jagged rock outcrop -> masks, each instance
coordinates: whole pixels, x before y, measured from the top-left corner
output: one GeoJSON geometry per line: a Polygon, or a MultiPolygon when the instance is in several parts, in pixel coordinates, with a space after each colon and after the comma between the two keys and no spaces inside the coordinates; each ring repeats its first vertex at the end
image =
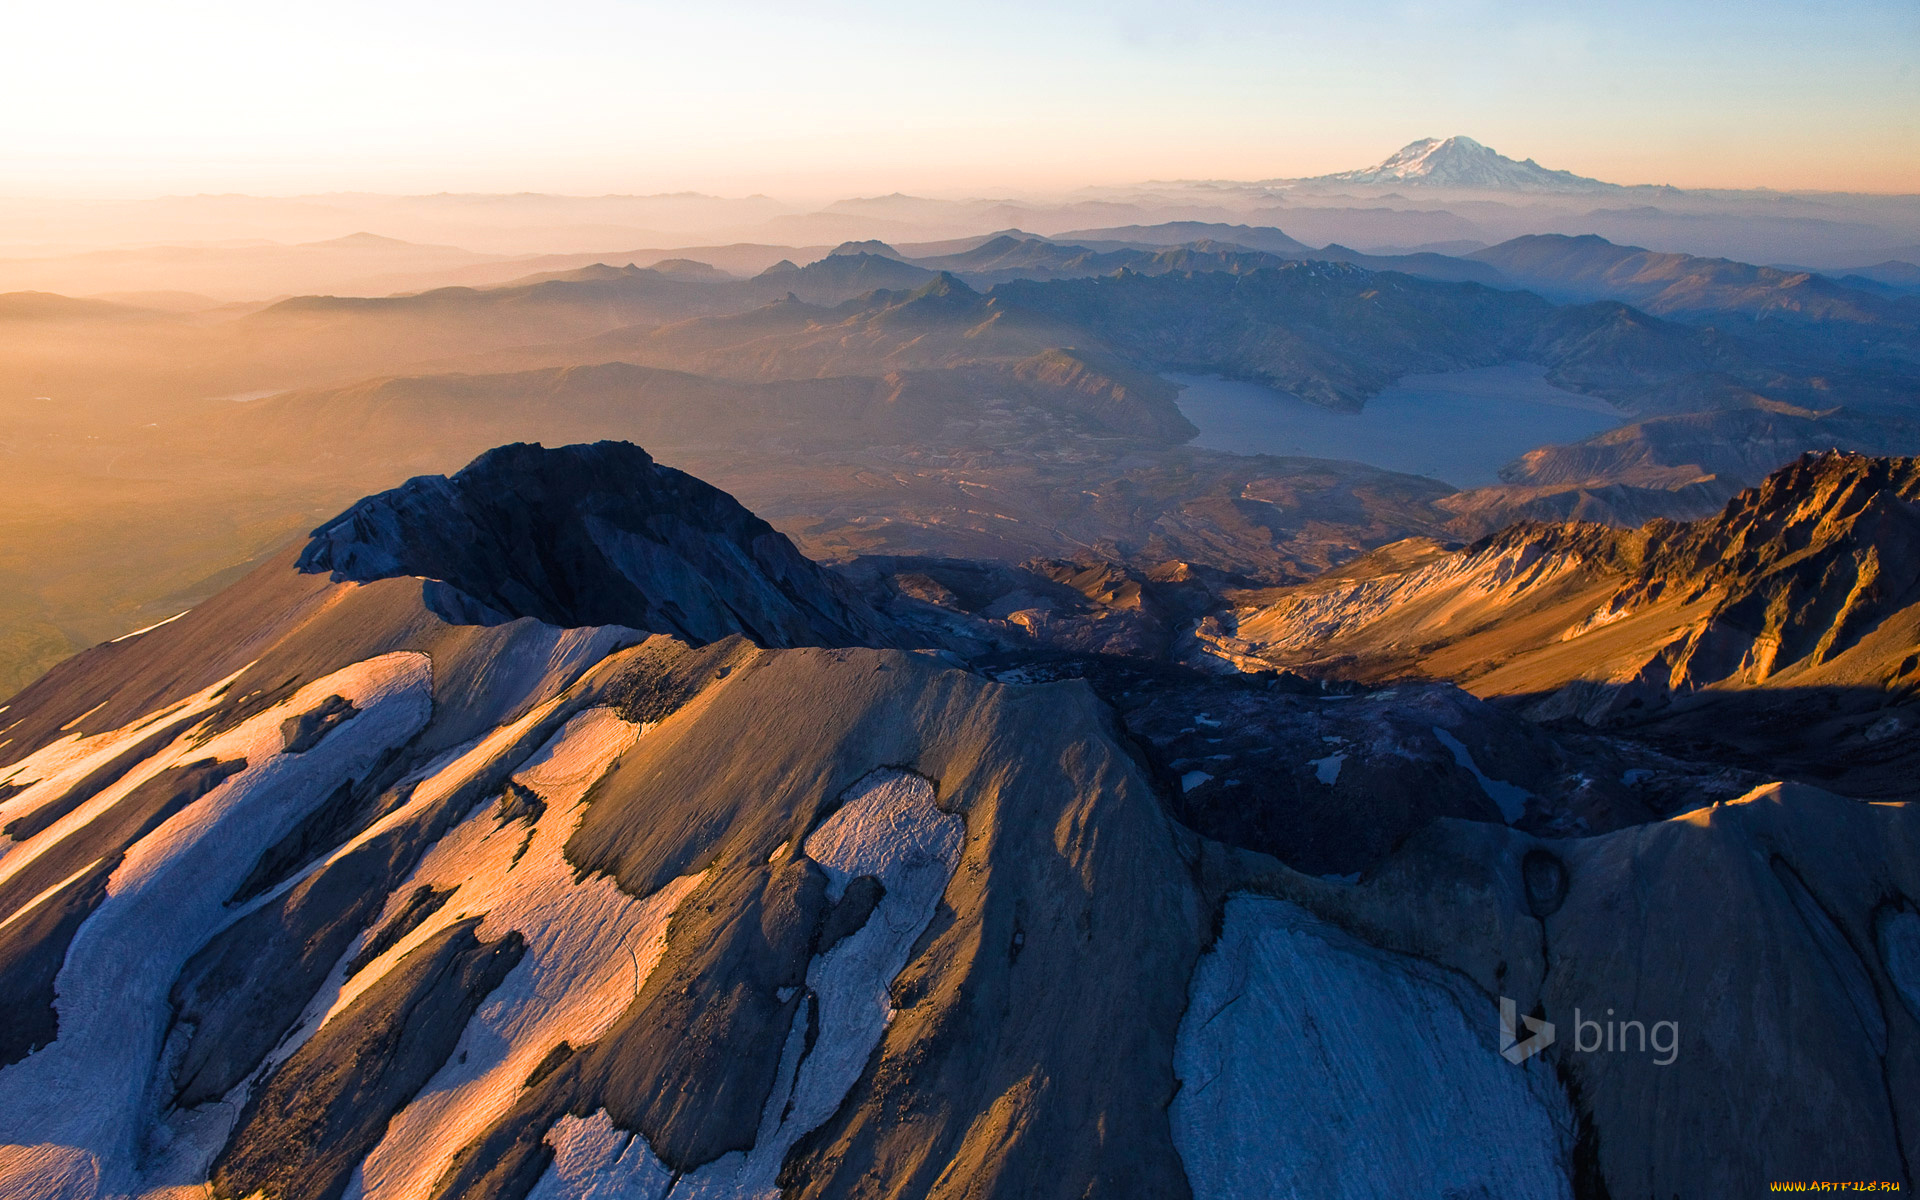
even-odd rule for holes
{"type": "Polygon", "coordinates": [[[298,561],[299,570],[360,582],[403,576],[427,578],[427,603],[440,616],[458,623],[497,624],[525,616],[561,627],[612,625],[672,634],[699,645],[737,632],[768,646],[889,644],[891,632],[856,596],[727,494],[682,472],[657,464],[645,451],[628,443],[602,442],[552,449],[520,443],[488,451],[455,476],[423,476],[363,501],[317,529],[298,561]]]}
{"type": "Polygon", "coordinates": [[[1844,454],[1808,454],[1734,499],[1719,517],[1686,524],[1656,521],[1641,531],[1646,544],[1639,569],[1616,593],[1605,611],[1622,614],[1663,601],[1683,605],[1710,601],[1712,610],[1682,645],[1665,655],[1671,687],[1701,686],[1732,678],[1758,684],[1792,667],[1818,667],[1836,659],[1894,614],[1920,600],[1920,459],[1878,458],[1844,454]]]}
{"type": "Polygon", "coordinates": [[[1375,674],[1416,668],[1421,655],[1460,637],[1464,629],[1481,629],[1502,616],[1590,594],[1597,585],[1620,577],[1632,542],[1619,531],[1600,526],[1528,522],[1508,527],[1464,549],[1450,551],[1427,538],[1387,546],[1308,583],[1269,594],[1254,593],[1226,619],[1210,619],[1197,631],[1210,652],[1246,667],[1340,661],[1365,663],[1375,674]]]}
{"type": "MultiPolygon", "coordinates": [[[[1825,453],[1806,455],[1734,497],[1718,515],[1687,523],[1657,519],[1637,530],[1531,523],[1514,525],[1455,553],[1426,556],[1409,568],[1401,554],[1384,552],[1236,613],[1230,621],[1203,629],[1218,653],[1251,662],[1346,661],[1359,670],[1443,670],[1479,659],[1478,677],[1505,671],[1510,679],[1484,690],[1551,690],[1573,682],[1628,683],[1660,693],[1722,685],[1759,685],[1829,666],[1920,604],[1920,460],[1825,453]]],[[[1890,683],[1913,671],[1903,637],[1891,628],[1851,665],[1850,680],[1890,683]]]]}

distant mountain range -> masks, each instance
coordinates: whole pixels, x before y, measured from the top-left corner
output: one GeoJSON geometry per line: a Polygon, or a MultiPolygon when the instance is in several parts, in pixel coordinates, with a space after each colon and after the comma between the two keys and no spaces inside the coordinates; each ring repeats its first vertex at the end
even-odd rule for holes
{"type": "Polygon", "coordinates": [[[1911,324],[1920,314],[1916,301],[1882,298],[1888,284],[1870,292],[1815,273],[1618,245],[1597,236],[1529,235],[1474,253],[1468,257],[1494,266],[1510,281],[1555,299],[1619,299],[1665,317],[1737,313],[1757,319],[1786,317],[1865,324],[1911,324]]]}
{"type": "Polygon", "coordinates": [[[1859,273],[1861,286],[1912,291],[1920,252],[1920,206],[1910,197],[1618,184],[1508,156],[1468,136],[1416,140],[1370,166],[1311,177],[1164,180],[1092,186],[1050,196],[921,196],[898,193],[840,199],[821,205],[694,194],[582,197],[555,195],[178,197],[95,207],[16,199],[0,201],[8,249],[0,246],[0,291],[32,290],[110,298],[186,312],[307,293],[378,295],[451,285],[492,286],[526,275],[601,263],[647,265],[671,258],[694,259],[736,275],[752,275],[785,258],[804,266],[834,245],[882,239],[913,257],[956,252],[927,246],[1017,230],[1108,252],[1091,237],[1096,230],[1131,243],[1128,231],[1152,229],[1169,244],[1208,239],[1282,255],[1329,242],[1379,256],[1418,250],[1463,253],[1525,234],[1591,234],[1664,251],[1859,273]],[[1249,240],[1278,226],[1288,231],[1284,241],[1249,240]]]}

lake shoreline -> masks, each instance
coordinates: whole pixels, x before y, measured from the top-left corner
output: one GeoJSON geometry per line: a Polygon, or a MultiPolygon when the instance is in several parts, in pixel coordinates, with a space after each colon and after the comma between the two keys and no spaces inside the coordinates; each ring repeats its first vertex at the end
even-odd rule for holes
{"type": "Polygon", "coordinates": [[[1499,468],[1539,446],[1579,441],[1623,424],[1628,418],[1599,399],[1561,390],[1546,381],[1544,367],[1516,363],[1464,371],[1409,376],[1372,398],[1359,413],[1337,412],[1263,385],[1198,375],[1167,375],[1181,390],[1177,403],[1183,413],[1200,431],[1190,445],[1233,453],[1340,459],[1432,478],[1462,489],[1497,484],[1499,468]]]}

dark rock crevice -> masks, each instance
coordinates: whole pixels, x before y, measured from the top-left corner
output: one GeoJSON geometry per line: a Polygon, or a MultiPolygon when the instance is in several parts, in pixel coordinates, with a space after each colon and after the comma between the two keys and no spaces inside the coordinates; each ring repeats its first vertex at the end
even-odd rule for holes
{"type": "Polygon", "coordinates": [[[338,726],[352,719],[360,711],[351,701],[339,695],[329,695],[318,705],[307,711],[286,719],[281,725],[285,753],[300,754],[312,749],[338,726]]]}
{"type": "Polygon", "coordinates": [[[30,912],[0,932],[0,1068],[18,1062],[34,1051],[52,1043],[59,1033],[54,982],[78,928],[104,898],[107,882],[120,857],[116,855],[46,898],[30,912]]]}
{"type": "Polygon", "coordinates": [[[370,937],[346,964],[345,975],[350,979],[398,943],[446,904],[457,888],[436,889],[423,883],[411,893],[399,912],[370,937]]]}
{"type": "Polygon", "coordinates": [[[411,786],[390,787],[409,763],[411,743],[386,750],[363,780],[346,779],[321,804],[306,814],[282,838],[262,852],[248,875],[227,903],[235,906],[266,893],[291,878],[324,853],[344,843],[378,816],[403,804],[411,791],[411,786]]]}
{"type": "Polygon", "coordinates": [[[406,1105],[448,1058],[474,1012],[523,957],[526,942],[517,932],[487,944],[477,938],[478,916],[452,926],[420,946],[320,1030],[271,1075],[249,1101],[210,1173],[215,1195],[233,1200],[262,1191],[278,1200],[338,1200],[361,1161],[378,1144],[394,1114],[406,1105]]]}

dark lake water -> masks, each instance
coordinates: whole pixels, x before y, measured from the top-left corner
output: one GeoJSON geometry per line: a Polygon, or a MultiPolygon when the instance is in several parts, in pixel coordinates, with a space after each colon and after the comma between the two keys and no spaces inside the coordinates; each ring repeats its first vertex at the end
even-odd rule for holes
{"type": "Polygon", "coordinates": [[[1204,376],[1168,376],[1183,387],[1178,403],[1187,418],[1202,431],[1193,445],[1235,453],[1303,456],[1357,461],[1387,469],[1423,475],[1463,488],[1496,483],[1498,468],[1537,446],[1576,441],[1619,425],[1625,419],[1598,399],[1563,391],[1546,382],[1542,367],[1513,365],[1407,378],[1367,402],[1361,414],[1338,413],[1263,386],[1204,376]]]}

